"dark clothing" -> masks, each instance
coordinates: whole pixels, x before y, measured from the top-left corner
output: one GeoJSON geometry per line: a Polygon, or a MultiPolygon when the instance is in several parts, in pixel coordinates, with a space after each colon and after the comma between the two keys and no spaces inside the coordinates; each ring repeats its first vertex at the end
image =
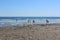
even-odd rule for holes
{"type": "Polygon", "coordinates": [[[46,19],[46,23],[49,23],[48,19],[47,21],[46,19]]]}
{"type": "Polygon", "coordinates": [[[34,23],[35,23],[34,19],[33,22],[34,23]]]}

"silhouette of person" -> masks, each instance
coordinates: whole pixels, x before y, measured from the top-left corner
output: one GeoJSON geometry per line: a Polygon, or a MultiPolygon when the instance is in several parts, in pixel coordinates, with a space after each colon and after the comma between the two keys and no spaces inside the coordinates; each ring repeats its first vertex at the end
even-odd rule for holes
{"type": "Polygon", "coordinates": [[[49,22],[46,18],[46,23],[50,23],[49,22]]]}
{"type": "Polygon", "coordinates": [[[16,23],[18,20],[19,19],[16,19],[16,23]]]}
{"type": "Polygon", "coordinates": [[[28,23],[30,23],[30,20],[28,20],[28,23]]]}
{"type": "Polygon", "coordinates": [[[34,23],[35,23],[34,19],[33,22],[34,23]]]}

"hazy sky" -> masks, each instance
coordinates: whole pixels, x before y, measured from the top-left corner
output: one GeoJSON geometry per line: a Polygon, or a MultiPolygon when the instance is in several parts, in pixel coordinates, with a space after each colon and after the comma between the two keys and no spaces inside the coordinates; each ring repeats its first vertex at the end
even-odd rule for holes
{"type": "Polygon", "coordinates": [[[60,18],[60,0],[0,0],[0,16],[59,16],[60,18]]]}

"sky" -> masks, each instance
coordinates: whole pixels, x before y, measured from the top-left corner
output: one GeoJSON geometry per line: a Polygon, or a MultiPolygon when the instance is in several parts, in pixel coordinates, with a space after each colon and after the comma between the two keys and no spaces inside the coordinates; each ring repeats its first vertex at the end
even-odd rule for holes
{"type": "Polygon", "coordinates": [[[60,17],[60,0],[0,0],[0,16],[20,16],[18,17],[23,16],[31,16],[44,17],[48,16],[49,17],[60,17]]]}

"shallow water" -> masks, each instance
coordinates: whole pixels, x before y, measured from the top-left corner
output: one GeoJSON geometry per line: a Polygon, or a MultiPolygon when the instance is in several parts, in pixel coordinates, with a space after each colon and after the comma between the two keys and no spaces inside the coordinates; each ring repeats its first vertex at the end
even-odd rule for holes
{"type": "Polygon", "coordinates": [[[33,24],[33,22],[32,22],[34,20],[35,21],[35,24],[46,24],[46,19],[49,20],[50,25],[51,23],[60,23],[60,18],[55,18],[55,17],[54,18],[39,18],[39,17],[34,18],[34,17],[28,17],[28,18],[26,18],[24,17],[24,18],[20,18],[20,19],[16,18],[15,19],[14,18],[11,18],[9,19],[9,18],[4,18],[0,20],[0,26],[16,26],[16,25],[22,26],[22,25],[33,24]],[[28,19],[30,22],[28,23],[28,19]],[[17,20],[16,20],[17,19],[17,20]]]}

